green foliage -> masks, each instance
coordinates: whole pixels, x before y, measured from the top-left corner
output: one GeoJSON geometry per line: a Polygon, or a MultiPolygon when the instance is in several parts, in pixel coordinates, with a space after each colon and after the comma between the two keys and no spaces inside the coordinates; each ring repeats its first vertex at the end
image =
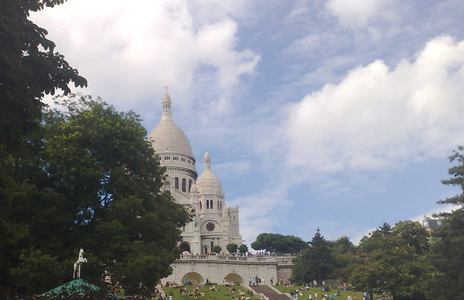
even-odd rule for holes
{"type": "Polygon", "coordinates": [[[251,243],[251,247],[255,250],[265,250],[273,252],[282,253],[297,253],[306,248],[308,244],[300,238],[294,236],[269,233],[261,233],[253,243],[251,243]]]}
{"type": "Polygon", "coordinates": [[[212,251],[215,253],[219,253],[223,250],[222,249],[219,245],[216,245],[212,247],[212,251]]]}
{"type": "MultiPolygon", "coordinates": [[[[30,12],[37,11],[63,3],[65,0],[43,0],[39,1],[17,0],[2,0],[0,6],[0,131],[0,293],[14,290],[16,285],[24,290],[35,288],[37,284],[43,287],[50,283],[36,276],[26,286],[23,282],[31,276],[27,270],[34,270],[31,260],[36,259],[38,265],[50,258],[53,262],[56,256],[46,254],[54,248],[60,248],[60,242],[54,239],[64,228],[59,226],[70,216],[57,214],[61,207],[55,205],[61,196],[51,189],[43,189],[44,179],[39,169],[26,168],[32,155],[40,150],[40,123],[42,119],[43,96],[61,90],[67,95],[70,91],[69,85],[72,81],[77,88],[87,86],[87,81],[64,60],[64,56],[54,51],[55,44],[46,38],[47,32],[28,19],[30,12]],[[25,264],[25,270],[14,269],[20,264],[25,264]],[[36,250],[27,251],[33,246],[36,250]],[[53,243],[43,242],[53,240],[53,243]],[[40,236],[46,237],[43,241],[40,236]],[[50,231],[52,227],[56,232],[50,231]],[[47,236],[48,231],[51,235],[47,236]]],[[[31,165],[35,164],[38,158],[36,156],[31,165]]]]}
{"type": "Polygon", "coordinates": [[[64,270],[63,266],[59,264],[56,257],[52,257],[49,255],[45,255],[39,250],[32,248],[28,249],[23,249],[19,258],[20,260],[20,266],[11,269],[11,273],[18,287],[31,294],[39,287],[46,287],[47,289],[51,289],[55,287],[56,282],[55,278],[59,278],[63,276],[64,270]]]}
{"type": "Polygon", "coordinates": [[[430,261],[435,268],[432,279],[429,285],[429,292],[427,296],[431,299],[464,299],[464,274],[462,270],[464,269],[464,146],[458,146],[458,150],[454,150],[452,155],[449,156],[450,162],[458,162],[456,166],[451,167],[448,171],[451,176],[449,180],[443,180],[442,183],[446,185],[457,186],[461,187],[463,192],[455,196],[436,202],[440,204],[452,204],[458,207],[450,213],[441,213],[439,217],[443,219],[444,226],[440,227],[433,233],[431,245],[430,261]]]}
{"type": "Polygon", "coordinates": [[[190,215],[182,206],[176,203],[168,192],[161,192],[164,170],[159,164],[152,147],[145,139],[146,132],[140,123],[139,117],[133,112],[121,113],[100,100],[95,101],[85,97],[72,96],[68,99],[59,99],[64,109],[45,111],[42,127],[42,135],[29,141],[28,156],[16,156],[6,169],[0,170],[0,213],[2,264],[0,270],[3,284],[14,285],[21,293],[29,290],[22,283],[29,279],[29,285],[39,292],[44,290],[51,284],[70,280],[72,275],[72,265],[80,248],[84,248],[88,261],[82,268],[86,280],[96,283],[106,269],[132,293],[141,284],[151,288],[161,279],[170,273],[169,265],[178,257],[177,243],[181,240],[180,228],[190,220],[190,215]],[[46,282],[31,274],[46,262],[57,262],[67,268],[68,272],[47,277],[56,282],[46,282]],[[31,266],[22,270],[22,266],[27,263],[31,266]],[[28,252],[22,250],[32,248],[36,249],[28,252]]]}
{"type": "Polygon", "coordinates": [[[314,280],[320,281],[328,279],[333,269],[334,259],[330,243],[324,239],[324,238],[320,233],[319,227],[311,242],[309,242],[310,246],[303,250],[302,254],[293,259],[292,276],[291,281],[297,284],[301,284],[311,282],[314,280]]]}
{"type": "Polygon", "coordinates": [[[352,282],[356,287],[357,290],[365,290],[379,294],[383,292],[391,293],[394,299],[425,299],[425,285],[427,276],[430,270],[424,251],[427,247],[428,232],[417,222],[406,221],[397,223],[392,229],[389,225],[385,223],[375,231],[371,233],[369,237],[364,237],[359,246],[359,255],[362,261],[355,269],[352,274],[352,282]]]}
{"type": "Polygon", "coordinates": [[[71,81],[76,86],[84,87],[88,84],[83,77],[79,76],[77,70],[70,67],[61,54],[54,52],[55,44],[46,38],[47,31],[39,27],[28,19],[30,11],[40,11],[46,6],[51,7],[63,3],[65,0],[46,0],[40,1],[14,0],[5,0],[1,2],[0,19],[0,43],[1,47],[0,58],[0,162],[4,161],[10,153],[22,150],[20,146],[24,138],[38,129],[43,105],[40,99],[46,94],[54,94],[57,89],[61,89],[66,94],[70,92],[68,85],[71,81]]]}
{"type": "Polygon", "coordinates": [[[357,250],[351,241],[347,236],[342,236],[333,243],[332,247],[334,258],[334,268],[331,274],[331,278],[336,279],[340,282],[346,282],[348,281],[355,266],[359,263],[359,259],[356,255],[357,250]]]}
{"type": "Polygon", "coordinates": [[[248,252],[248,246],[244,244],[243,244],[239,246],[238,249],[239,253],[242,254],[246,254],[244,253],[248,252]]]}
{"type": "MultiPolygon", "coordinates": [[[[458,186],[464,191],[464,146],[458,146],[458,150],[453,150],[453,154],[448,157],[451,163],[455,161],[459,164],[448,169],[448,173],[453,177],[447,180],[442,180],[442,183],[446,185],[458,186]]],[[[464,205],[464,192],[457,195],[447,199],[438,201],[437,204],[451,204],[461,206],[458,210],[462,210],[464,205]]],[[[443,217],[453,216],[454,212],[450,213],[441,213],[440,215],[443,217]]]]}
{"type": "Polygon", "coordinates": [[[230,253],[236,253],[238,249],[238,245],[234,243],[230,243],[226,245],[227,252],[228,250],[229,252],[230,253]]]}

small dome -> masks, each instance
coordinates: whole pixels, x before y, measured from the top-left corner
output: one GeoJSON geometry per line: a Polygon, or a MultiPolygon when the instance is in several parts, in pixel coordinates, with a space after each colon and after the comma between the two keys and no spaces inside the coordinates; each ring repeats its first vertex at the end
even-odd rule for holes
{"type": "Polygon", "coordinates": [[[190,192],[193,193],[198,193],[198,189],[196,184],[194,182],[193,185],[191,187],[190,192]]]}
{"type": "Polygon", "coordinates": [[[197,186],[200,193],[222,193],[222,187],[220,182],[216,175],[210,170],[205,170],[199,177],[197,180],[197,186]]]}
{"type": "Polygon", "coordinates": [[[204,171],[199,177],[196,184],[200,193],[222,193],[222,187],[220,182],[216,175],[211,171],[210,164],[210,156],[207,150],[204,157],[205,165],[205,169],[204,171]]]}

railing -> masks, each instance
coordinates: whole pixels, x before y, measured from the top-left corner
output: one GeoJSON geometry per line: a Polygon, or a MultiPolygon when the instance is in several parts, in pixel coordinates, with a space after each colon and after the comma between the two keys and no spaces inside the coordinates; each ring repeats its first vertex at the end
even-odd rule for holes
{"type": "Polygon", "coordinates": [[[189,260],[214,261],[232,261],[253,262],[275,262],[279,264],[291,264],[293,256],[245,256],[223,255],[207,255],[201,254],[203,255],[180,255],[179,261],[189,260]]]}

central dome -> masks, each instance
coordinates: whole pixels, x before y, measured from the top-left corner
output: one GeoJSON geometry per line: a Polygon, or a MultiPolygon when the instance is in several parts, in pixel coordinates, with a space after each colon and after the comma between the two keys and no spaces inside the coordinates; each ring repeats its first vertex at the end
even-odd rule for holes
{"type": "Polygon", "coordinates": [[[185,155],[193,156],[191,146],[189,140],[181,129],[171,121],[164,121],[162,120],[159,125],[154,128],[149,135],[148,140],[152,143],[153,149],[154,147],[156,153],[161,153],[165,151],[170,151],[176,153],[187,154],[185,155]]]}
{"type": "Polygon", "coordinates": [[[157,154],[160,154],[167,151],[187,155],[193,157],[191,146],[187,137],[181,129],[173,122],[171,114],[171,100],[169,94],[166,92],[163,97],[162,104],[163,109],[162,118],[158,126],[155,127],[148,136],[148,140],[151,142],[154,149],[157,154]]]}

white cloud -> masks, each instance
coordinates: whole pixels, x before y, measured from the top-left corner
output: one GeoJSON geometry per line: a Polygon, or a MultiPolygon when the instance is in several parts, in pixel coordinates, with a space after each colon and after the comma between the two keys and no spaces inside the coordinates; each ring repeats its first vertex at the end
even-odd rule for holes
{"type": "Polygon", "coordinates": [[[366,171],[386,170],[400,166],[411,161],[418,161],[429,158],[446,156],[452,148],[461,143],[464,136],[464,119],[462,115],[464,108],[462,97],[464,93],[464,41],[457,42],[448,36],[440,36],[429,42],[413,61],[403,59],[393,71],[382,61],[376,61],[366,66],[361,66],[352,70],[338,85],[327,84],[323,89],[305,97],[302,101],[288,108],[290,114],[283,132],[290,141],[288,163],[295,168],[309,168],[315,172],[366,171]]]}
{"type": "MultiPolygon", "coordinates": [[[[195,22],[188,1],[139,1],[136,6],[126,1],[96,1],[83,0],[70,2],[32,15],[31,19],[49,30],[49,36],[58,46],[57,50],[63,53],[72,66],[78,68],[81,74],[89,80],[89,90],[94,96],[99,95],[113,102],[130,102],[145,101],[155,92],[162,93],[162,87],[167,84],[180,95],[190,95],[189,99],[199,98],[215,111],[224,113],[230,109],[230,101],[243,75],[253,73],[260,59],[259,55],[247,49],[239,51],[236,48],[238,26],[236,22],[225,17],[212,23],[205,20],[201,23],[195,22]],[[200,91],[203,91],[202,95],[212,95],[207,99],[201,98],[200,91]],[[192,98],[192,91],[197,93],[192,98]]],[[[179,97],[179,101],[186,102],[185,97],[179,97]]]]}
{"type": "Polygon", "coordinates": [[[341,24],[350,27],[364,27],[377,18],[383,13],[383,9],[390,3],[395,1],[393,0],[352,0],[348,1],[344,0],[329,0],[326,4],[326,8],[334,15],[338,17],[341,24]]]}

